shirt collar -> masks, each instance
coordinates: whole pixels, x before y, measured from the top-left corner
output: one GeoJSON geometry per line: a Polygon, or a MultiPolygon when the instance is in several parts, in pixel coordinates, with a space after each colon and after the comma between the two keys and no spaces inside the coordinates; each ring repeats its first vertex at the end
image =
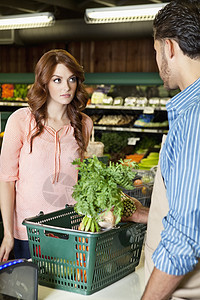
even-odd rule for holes
{"type": "Polygon", "coordinates": [[[185,89],[176,95],[171,99],[170,99],[166,105],[167,110],[168,112],[173,111],[177,113],[175,114],[180,114],[184,111],[195,101],[197,96],[200,97],[200,78],[198,78],[195,82],[190,85],[185,89]]]}

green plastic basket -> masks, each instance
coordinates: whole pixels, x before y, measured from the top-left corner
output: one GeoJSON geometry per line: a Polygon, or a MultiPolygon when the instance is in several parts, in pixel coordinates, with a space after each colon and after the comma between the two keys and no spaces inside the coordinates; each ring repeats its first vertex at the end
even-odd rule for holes
{"type": "Polygon", "coordinates": [[[86,295],[91,294],[113,283],[134,271],[139,262],[143,243],[144,236],[146,231],[146,225],[133,223],[122,223],[115,228],[98,233],[88,233],[77,230],[82,218],[75,212],[73,207],[66,207],[64,209],[47,214],[41,214],[33,218],[25,219],[23,223],[27,228],[27,230],[32,261],[38,265],[39,273],[39,283],[46,286],[86,295]]]}
{"type": "Polygon", "coordinates": [[[150,207],[151,201],[151,197],[153,188],[153,184],[143,184],[140,186],[135,187],[133,190],[122,189],[123,192],[128,195],[135,198],[141,202],[143,206],[148,207],[150,207]]]}

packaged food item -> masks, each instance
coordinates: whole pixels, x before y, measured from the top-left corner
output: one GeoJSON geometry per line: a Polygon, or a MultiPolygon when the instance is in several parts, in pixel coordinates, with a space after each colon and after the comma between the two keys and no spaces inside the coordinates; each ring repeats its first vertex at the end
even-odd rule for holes
{"type": "Polygon", "coordinates": [[[94,92],[92,95],[91,100],[91,104],[103,104],[103,100],[105,96],[105,94],[101,92],[94,92]]]}
{"type": "Polygon", "coordinates": [[[131,97],[126,97],[124,101],[124,106],[136,106],[137,98],[135,97],[133,97],[129,96],[131,97]]]}
{"type": "Polygon", "coordinates": [[[129,115],[106,115],[102,117],[98,123],[98,125],[110,125],[112,126],[119,125],[117,126],[122,125],[127,125],[132,121],[134,117],[129,115]]]}
{"type": "Polygon", "coordinates": [[[91,156],[96,155],[98,157],[102,157],[104,152],[104,144],[102,142],[90,141],[87,148],[87,152],[85,153],[85,157],[93,157],[91,156]]]}
{"type": "Polygon", "coordinates": [[[115,97],[113,103],[113,105],[118,106],[122,106],[124,102],[124,99],[123,98],[119,96],[120,97],[115,97]]]}
{"type": "Polygon", "coordinates": [[[106,105],[112,105],[113,103],[113,98],[110,96],[104,95],[103,99],[103,103],[101,104],[106,105]]]}
{"type": "Polygon", "coordinates": [[[147,106],[148,102],[147,98],[145,97],[138,97],[136,101],[136,106],[139,107],[137,106],[142,107],[143,107],[147,106]]]}
{"type": "Polygon", "coordinates": [[[149,99],[149,106],[154,107],[159,107],[160,101],[161,100],[157,97],[153,97],[149,99]]]}
{"type": "Polygon", "coordinates": [[[161,107],[166,106],[167,102],[171,99],[168,97],[164,98],[160,98],[160,106],[163,106],[161,107]]]}
{"type": "Polygon", "coordinates": [[[137,127],[145,127],[149,126],[147,124],[151,122],[153,119],[154,115],[148,114],[141,114],[138,119],[134,122],[134,126],[137,127]]]}

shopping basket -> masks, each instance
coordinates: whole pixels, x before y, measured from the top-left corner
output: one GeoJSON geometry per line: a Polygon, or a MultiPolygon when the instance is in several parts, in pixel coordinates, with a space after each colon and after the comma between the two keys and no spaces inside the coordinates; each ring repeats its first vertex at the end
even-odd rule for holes
{"type": "Polygon", "coordinates": [[[85,295],[91,294],[113,283],[134,271],[139,262],[143,243],[144,236],[146,231],[146,225],[134,223],[124,223],[118,224],[115,228],[96,233],[79,231],[78,228],[82,218],[75,212],[73,206],[67,206],[64,209],[46,214],[41,213],[37,216],[32,218],[26,218],[23,222],[27,229],[30,250],[32,261],[38,265],[39,273],[39,284],[54,288],[60,289],[85,295]]]}

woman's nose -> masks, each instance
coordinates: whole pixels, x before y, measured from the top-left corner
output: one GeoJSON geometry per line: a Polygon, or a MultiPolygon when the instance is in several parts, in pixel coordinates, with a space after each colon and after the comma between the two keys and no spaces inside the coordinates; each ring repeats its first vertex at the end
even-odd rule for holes
{"type": "Polygon", "coordinates": [[[67,80],[65,85],[65,89],[68,91],[69,91],[71,87],[70,88],[70,84],[68,80],[67,80]]]}

